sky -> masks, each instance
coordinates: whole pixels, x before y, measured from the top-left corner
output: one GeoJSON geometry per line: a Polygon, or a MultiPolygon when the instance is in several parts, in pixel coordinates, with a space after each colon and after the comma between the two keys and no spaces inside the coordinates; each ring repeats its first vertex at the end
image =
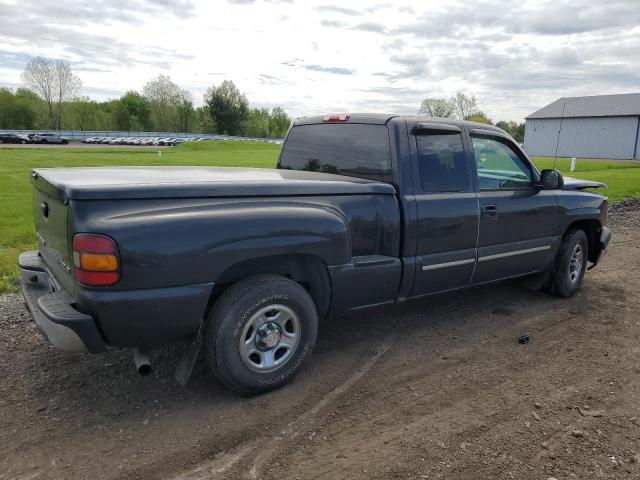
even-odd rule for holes
{"type": "Polygon", "coordinates": [[[0,0],[0,86],[14,88],[21,85],[20,75],[27,61],[36,55],[66,60],[82,81],[82,94],[96,100],[115,99],[130,89],[141,90],[146,82],[163,73],[192,94],[195,105],[201,105],[205,89],[231,79],[256,107],[282,106],[293,117],[329,113],[376,112],[415,114],[424,98],[447,98],[459,91],[476,96],[478,105],[492,120],[518,120],[560,97],[640,92],[640,0],[611,0],[429,1],[241,0],[111,0],[107,2],[51,0],[0,0]]]}

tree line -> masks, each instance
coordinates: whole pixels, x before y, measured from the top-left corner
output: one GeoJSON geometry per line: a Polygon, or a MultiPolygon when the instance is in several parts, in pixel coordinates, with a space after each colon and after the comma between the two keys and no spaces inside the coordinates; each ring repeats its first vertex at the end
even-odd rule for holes
{"type": "MultiPolygon", "coordinates": [[[[0,88],[0,129],[53,129],[91,131],[160,131],[227,134],[264,138],[283,138],[292,120],[282,108],[252,108],[247,98],[232,81],[227,80],[206,90],[202,107],[194,107],[192,95],[171,80],[169,76],[161,75],[147,82],[141,92],[130,90],[119,98],[101,102],[79,95],[82,83],[67,62],[34,56],[26,65],[21,77],[24,86],[16,89],[0,88]]],[[[459,92],[451,98],[427,98],[421,104],[418,114],[444,118],[456,118],[492,124],[491,119],[478,108],[476,97],[459,92]]],[[[499,121],[494,124],[506,131],[521,143],[524,137],[524,124],[511,121],[499,121]]]]}
{"type": "Polygon", "coordinates": [[[483,112],[479,109],[475,96],[469,96],[462,92],[457,92],[454,96],[448,99],[438,98],[426,98],[421,104],[418,113],[426,116],[442,118],[455,118],[478,122],[497,126],[511,135],[517,142],[524,142],[524,136],[525,124],[512,121],[499,121],[494,124],[490,118],[483,112]]]}
{"type": "Polygon", "coordinates": [[[154,131],[212,133],[267,138],[283,138],[292,120],[281,107],[271,109],[251,107],[247,98],[231,81],[225,80],[220,85],[209,88],[204,96],[204,104],[200,107],[194,107],[192,95],[171,80],[169,76],[160,75],[146,83],[141,92],[133,90],[127,92],[119,98],[101,102],[79,95],[81,84],[79,77],[73,73],[69,64],[62,61],[39,57],[35,57],[27,63],[21,77],[24,86],[16,89],[0,88],[0,129],[53,129],[91,131],[154,131]]]}

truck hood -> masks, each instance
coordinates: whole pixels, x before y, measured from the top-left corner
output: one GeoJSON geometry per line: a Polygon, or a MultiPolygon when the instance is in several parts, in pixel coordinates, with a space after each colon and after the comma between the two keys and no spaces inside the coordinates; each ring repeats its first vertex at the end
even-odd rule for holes
{"type": "Polygon", "coordinates": [[[572,177],[564,177],[564,190],[582,190],[588,188],[607,188],[607,185],[601,182],[586,180],[577,179],[572,177]]]}
{"type": "Polygon", "coordinates": [[[364,194],[395,194],[395,188],[389,184],[363,179],[323,173],[277,169],[214,167],[98,167],[94,168],[67,168],[37,169],[32,171],[33,182],[40,188],[45,188],[62,199],[88,200],[112,199],[222,197],[364,194]]]}

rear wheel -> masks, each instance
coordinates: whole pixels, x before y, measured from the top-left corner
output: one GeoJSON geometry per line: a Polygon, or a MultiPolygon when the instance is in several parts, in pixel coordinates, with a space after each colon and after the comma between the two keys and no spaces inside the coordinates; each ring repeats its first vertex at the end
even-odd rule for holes
{"type": "Polygon", "coordinates": [[[228,387],[244,395],[261,393],[274,389],[288,382],[300,369],[302,365],[310,355],[317,336],[318,320],[315,305],[306,290],[296,283],[284,277],[276,275],[260,275],[242,280],[232,286],[219,298],[206,321],[204,335],[204,348],[209,369],[228,387]]]}
{"type": "Polygon", "coordinates": [[[587,237],[584,231],[580,229],[576,229],[570,231],[564,236],[555,260],[548,280],[545,289],[555,295],[566,298],[574,295],[581,287],[586,270],[588,258],[588,242],[587,237]]]}

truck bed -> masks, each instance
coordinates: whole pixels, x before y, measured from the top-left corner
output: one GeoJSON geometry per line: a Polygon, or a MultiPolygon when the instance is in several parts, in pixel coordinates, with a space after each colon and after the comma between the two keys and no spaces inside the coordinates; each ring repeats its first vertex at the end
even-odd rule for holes
{"type": "Polygon", "coordinates": [[[250,168],[206,167],[100,167],[92,168],[38,169],[33,171],[34,184],[61,198],[79,200],[165,198],[226,197],[309,195],[372,194],[396,194],[393,185],[364,179],[316,172],[250,168]],[[43,179],[48,185],[41,184],[43,179]]]}

